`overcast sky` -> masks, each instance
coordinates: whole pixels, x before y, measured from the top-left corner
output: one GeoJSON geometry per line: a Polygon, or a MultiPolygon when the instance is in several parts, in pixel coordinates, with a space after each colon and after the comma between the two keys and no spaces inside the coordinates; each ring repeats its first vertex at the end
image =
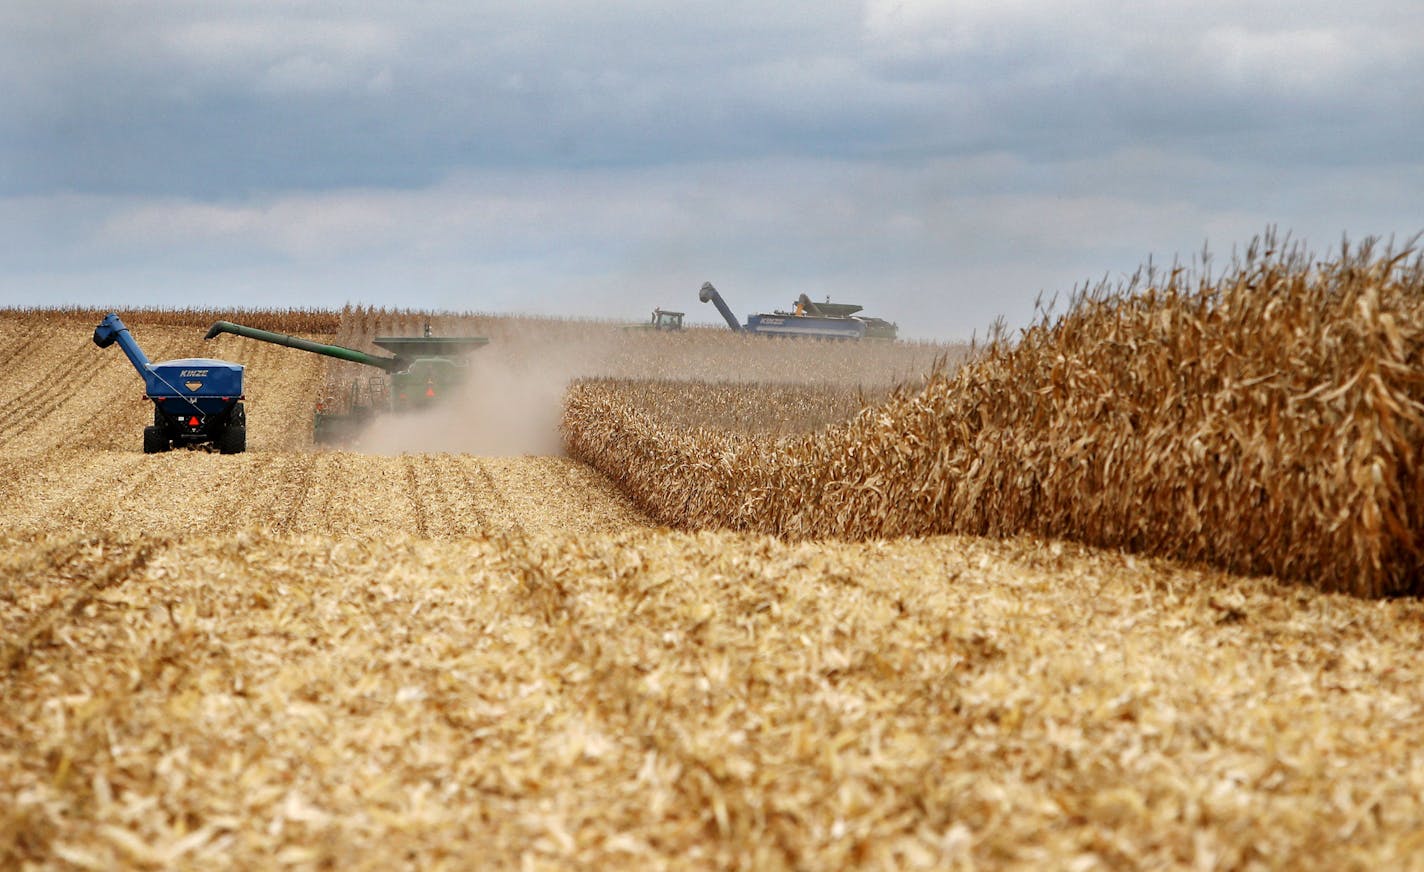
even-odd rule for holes
{"type": "Polygon", "coordinates": [[[655,305],[687,310],[695,321],[719,320],[695,295],[711,279],[739,315],[788,305],[799,292],[862,304],[915,338],[966,338],[1002,314],[1013,326],[1028,323],[1035,298],[1130,272],[1146,259],[1190,258],[1208,243],[1219,260],[1272,224],[1324,251],[1367,234],[1406,237],[1424,229],[1424,9],[1417,0],[1246,2],[971,0],[557,2],[484,0],[294,2],[6,0],[0,17],[0,304],[335,306],[348,302],[494,312],[563,313],[641,319],[655,305]]]}

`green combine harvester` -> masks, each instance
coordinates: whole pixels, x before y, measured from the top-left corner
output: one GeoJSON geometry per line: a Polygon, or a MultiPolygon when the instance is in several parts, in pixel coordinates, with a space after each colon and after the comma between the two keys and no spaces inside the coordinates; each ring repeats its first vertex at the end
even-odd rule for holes
{"type": "Polygon", "coordinates": [[[363,392],[361,381],[352,380],[344,396],[325,398],[317,404],[314,417],[314,440],[321,445],[350,443],[377,414],[426,408],[458,393],[458,388],[467,381],[469,370],[465,355],[488,344],[486,337],[435,337],[426,323],[423,337],[380,336],[373,340],[377,346],[396,355],[392,357],[379,356],[343,346],[322,343],[219,320],[211,326],[205,338],[212,339],[221,334],[228,333],[381,369],[385,376],[371,378],[363,392]]]}

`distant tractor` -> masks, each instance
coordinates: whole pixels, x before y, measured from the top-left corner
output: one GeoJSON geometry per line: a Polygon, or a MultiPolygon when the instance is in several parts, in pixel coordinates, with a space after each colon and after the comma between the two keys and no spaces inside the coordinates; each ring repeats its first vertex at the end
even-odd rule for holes
{"type": "Polygon", "coordinates": [[[215,445],[222,455],[242,453],[246,447],[246,422],[243,404],[243,365],[226,361],[206,358],[187,358],[151,363],[117,315],[110,312],[92,334],[94,343],[103,349],[117,342],[144,380],[147,398],[154,403],[154,424],[144,429],[143,448],[144,453],[160,453],[176,446],[215,445]]]}
{"type": "Polygon", "coordinates": [[[657,331],[676,332],[684,330],[683,321],[685,313],[655,308],[649,321],[629,326],[624,329],[640,331],[657,331]]]}
{"type": "Polygon", "coordinates": [[[397,356],[384,357],[337,345],[326,344],[219,320],[212,325],[205,338],[210,339],[228,333],[382,369],[390,381],[372,379],[373,383],[363,395],[358,382],[351,382],[349,396],[326,398],[318,402],[314,417],[314,440],[318,443],[342,443],[350,441],[377,413],[424,408],[444,400],[466,381],[470,366],[462,356],[489,343],[486,337],[435,337],[427,323],[423,337],[376,337],[373,343],[397,356]]]}
{"type": "Polygon", "coordinates": [[[734,331],[763,335],[857,340],[866,339],[895,340],[898,333],[897,325],[884,319],[858,315],[863,307],[857,304],[831,303],[815,303],[804,293],[796,300],[791,311],[777,311],[748,315],[744,326],[740,324],[717,290],[710,282],[705,282],[699,293],[700,302],[712,302],[734,331]]]}

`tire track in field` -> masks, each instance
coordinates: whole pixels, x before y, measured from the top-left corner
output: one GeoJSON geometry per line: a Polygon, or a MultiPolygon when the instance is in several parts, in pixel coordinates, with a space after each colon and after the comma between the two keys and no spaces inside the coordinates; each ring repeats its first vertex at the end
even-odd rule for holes
{"type": "Polygon", "coordinates": [[[17,480],[13,489],[7,489],[3,525],[7,533],[19,536],[73,531],[105,522],[111,500],[108,493],[126,474],[117,454],[84,454],[79,452],[54,450],[30,455],[16,455],[17,463],[27,465],[23,477],[17,480]]]}
{"type": "Polygon", "coordinates": [[[507,508],[514,528],[527,533],[563,534],[567,533],[596,534],[632,526],[649,526],[649,521],[642,515],[598,473],[570,459],[551,457],[519,457],[515,458],[480,458],[481,468],[507,508]]]}
{"type": "Polygon", "coordinates": [[[0,410],[0,450],[6,450],[17,437],[29,434],[49,415],[64,402],[63,394],[71,388],[74,379],[59,381],[41,381],[20,395],[0,410]]]}
{"type": "Polygon", "coordinates": [[[496,529],[488,507],[492,494],[485,479],[475,469],[479,464],[479,459],[467,456],[442,456],[442,467],[441,482],[447,493],[455,494],[452,504],[452,534],[460,536],[487,533],[496,529]]]}
{"type": "Polygon", "coordinates": [[[2,319],[0,323],[0,358],[0,392],[8,393],[9,382],[11,376],[29,371],[22,363],[28,357],[36,357],[35,351],[46,347],[53,332],[52,328],[37,328],[33,325],[2,319]]]}
{"type": "Polygon", "coordinates": [[[403,460],[409,472],[409,495],[417,511],[417,534],[431,539],[452,540],[486,532],[492,528],[487,511],[489,493],[470,487],[469,458],[444,454],[403,455],[403,460]]]}
{"type": "Polygon", "coordinates": [[[479,473],[479,459],[465,455],[417,455],[422,475],[417,494],[419,499],[427,500],[427,536],[439,539],[456,539],[508,529],[505,525],[494,520],[490,505],[498,498],[479,473]]]}
{"type": "Polygon", "coordinates": [[[496,480],[489,467],[489,458],[472,458],[474,462],[474,472],[486,495],[489,510],[486,514],[490,526],[489,533],[526,533],[519,517],[509,499],[507,493],[496,480]]]}
{"type": "Polygon", "coordinates": [[[164,489],[162,455],[128,455],[112,452],[92,454],[78,451],[50,451],[34,457],[40,473],[30,481],[31,486],[6,508],[1,528],[11,535],[26,535],[104,531],[134,532],[128,523],[126,506],[136,494],[160,492],[164,489]]]}
{"type": "Polygon", "coordinates": [[[107,370],[105,365],[95,365],[91,352],[97,352],[90,340],[91,329],[84,329],[77,325],[48,325],[41,329],[25,328],[31,338],[6,366],[1,372],[13,373],[16,378],[6,379],[0,387],[8,400],[0,408],[0,450],[24,432],[35,429],[77,393],[87,393],[95,390],[84,379],[93,380],[95,373],[107,370]]]}
{"type": "Polygon", "coordinates": [[[410,502],[416,535],[426,539],[429,535],[428,514],[427,503],[439,499],[442,494],[442,488],[421,488],[421,477],[417,472],[417,457],[410,455],[405,455],[400,459],[404,469],[406,486],[405,495],[410,502]]]}
{"type": "Polygon", "coordinates": [[[409,484],[399,458],[378,457],[342,451],[315,452],[316,465],[301,513],[293,516],[293,531],[323,535],[375,538],[413,533],[412,500],[407,498],[409,484]]]}
{"type": "Polygon", "coordinates": [[[67,347],[60,347],[47,336],[44,353],[34,356],[24,370],[29,378],[19,381],[23,386],[14,393],[6,392],[9,399],[0,404],[0,450],[4,449],[18,436],[34,428],[77,391],[84,374],[67,347]]]}
{"type": "MultiPolygon", "coordinates": [[[[118,455],[112,459],[126,471],[124,475],[111,478],[99,476],[95,479],[101,488],[97,491],[102,499],[92,503],[86,501],[82,504],[87,511],[80,522],[94,525],[111,525],[115,528],[126,529],[122,521],[125,510],[133,503],[135,494],[149,494],[165,492],[170,471],[167,465],[162,463],[166,455],[118,455]]],[[[138,532],[148,533],[153,532],[151,527],[146,525],[138,532]]]]}
{"type": "Polygon", "coordinates": [[[302,456],[253,454],[223,455],[208,451],[177,451],[142,458],[144,465],[158,469],[159,484],[137,487],[115,509],[109,521],[116,529],[135,533],[160,530],[171,536],[202,536],[246,530],[269,530],[279,525],[283,515],[283,502],[289,498],[292,482],[300,480],[301,474],[295,468],[302,456]]]}
{"type": "Polygon", "coordinates": [[[132,384],[132,379],[120,379],[113,371],[105,371],[74,385],[74,391],[56,397],[44,414],[35,418],[32,425],[13,435],[0,449],[12,452],[30,452],[62,447],[81,448],[93,451],[121,451],[141,453],[143,428],[152,423],[153,406],[146,398],[141,385],[132,384]]]}
{"type": "Polygon", "coordinates": [[[604,534],[633,528],[654,526],[649,518],[630,501],[628,497],[601,473],[589,465],[567,458],[543,458],[552,476],[561,482],[561,488],[575,500],[577,517],[588,525],[590,533],[604,534]]]}
{"type": "Polygon", "coordinates": [[[275,507],[282,509],[281,517],[273,526],[278,532],[290,532],[298,526],[313,487],[315,472],[317,464],[317,455],[310,453],[291,455],[290,466],[295,473],[283,477],[275,502],[275,507]]]}

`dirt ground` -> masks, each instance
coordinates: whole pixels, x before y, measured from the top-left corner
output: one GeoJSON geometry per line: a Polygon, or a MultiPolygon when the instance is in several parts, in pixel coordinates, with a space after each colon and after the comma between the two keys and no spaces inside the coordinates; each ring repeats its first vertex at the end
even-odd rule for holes
{"type": "Polygon", "coordinates": [[[716,531],[680,533],[654,527],[596,472],[565,458],[313,451],[310,413],[325,361],[230,336],[207,344],[195,330],[129,324],[151,358],[208,355],[248,364],[249,453],[232,457],[189,451],[143,456],[139,436],[151,413],[138,378],[118,350],[93,347],[89,325],[0,317],[0,868],[1065,868],[1424,868],[1424,609],[1417,601],[1367,601],[1055,542],[947,537],[867,543],[796,543],[716,531]]]}

